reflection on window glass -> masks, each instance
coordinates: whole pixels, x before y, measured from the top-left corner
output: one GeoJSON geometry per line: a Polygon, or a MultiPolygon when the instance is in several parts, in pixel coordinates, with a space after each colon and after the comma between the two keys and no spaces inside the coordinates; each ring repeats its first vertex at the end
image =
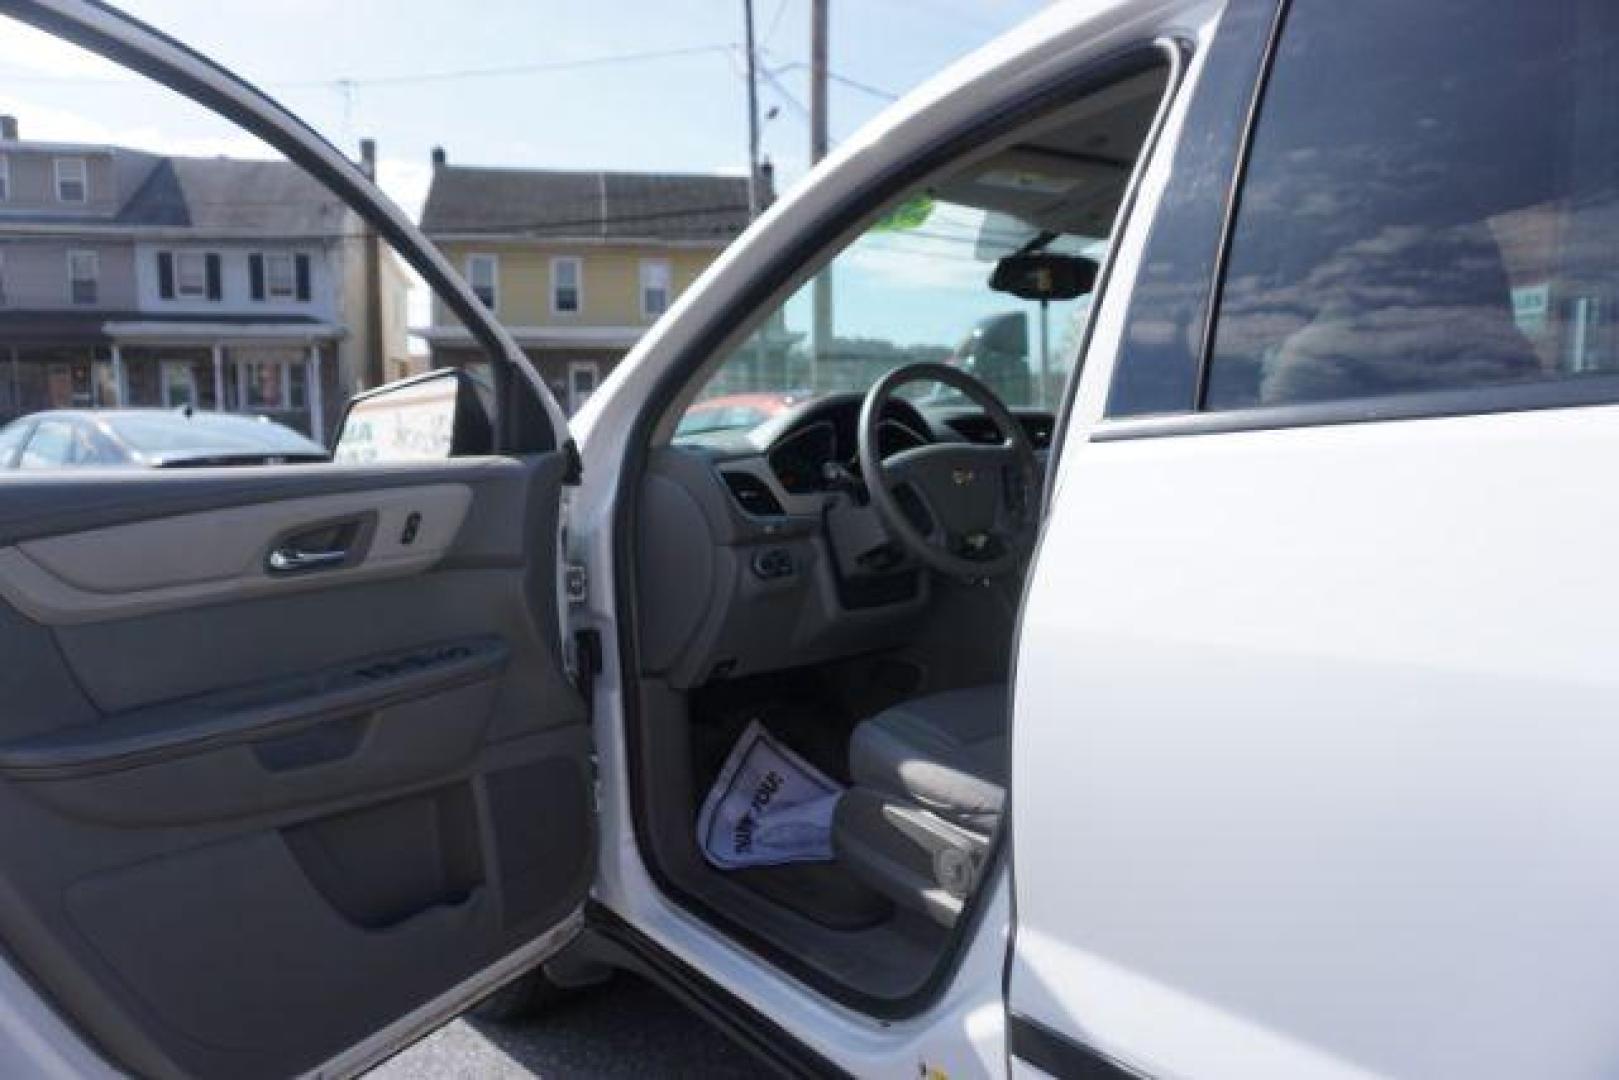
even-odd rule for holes
{"type": "Polygon", "coordinates": [[[1351,5],[1294,0],[1263,104],[1231,247],[1208,388],[1208,407],[1221,409],[1491,386],[1619,371],[1614,303],[1619,300],[1619,56],[1619,9],[1606,0],[1424,0],[1367,0],[1351,5]]]}

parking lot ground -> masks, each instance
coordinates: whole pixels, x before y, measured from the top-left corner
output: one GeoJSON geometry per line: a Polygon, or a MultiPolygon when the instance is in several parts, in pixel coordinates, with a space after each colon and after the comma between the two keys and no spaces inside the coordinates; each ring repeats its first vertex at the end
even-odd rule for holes
{"type": "Polygon", "coordinates": [[[659,989],[641,979],[621,973],[605,986],[585,992],[534,1018],[504,1025],[466,1017],[447,1025],[368,1074],[368,1080],[494,1080],[539,1077],[549,1080],[648,1080],[655,1077],[755,1078],[767,1074],[761,1063],[659,989]]]}

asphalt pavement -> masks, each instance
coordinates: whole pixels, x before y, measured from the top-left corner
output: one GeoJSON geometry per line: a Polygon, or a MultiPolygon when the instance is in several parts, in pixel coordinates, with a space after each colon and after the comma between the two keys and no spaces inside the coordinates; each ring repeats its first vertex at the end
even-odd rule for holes
{"type": "Polygon", "coordinates": [[[556,1080],[644,1080],[657,1077],[752,1078],[768,1075],[761,1063],[653,985],[621,972],[607,984],[581,993],[530,1019],[504,1024],[472,1018],[456,1020],[367,1074],[369,1080],[509,1080],[534,1077],[556,1080]]]}

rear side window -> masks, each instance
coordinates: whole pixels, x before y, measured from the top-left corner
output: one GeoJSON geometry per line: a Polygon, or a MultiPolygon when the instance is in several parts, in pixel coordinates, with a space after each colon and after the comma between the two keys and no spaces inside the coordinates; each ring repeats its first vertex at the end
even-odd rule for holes
{"type": "Polygon", "coordinates": [[[1619,371],[1619,7],[1610,0],[1356,0],[1294,0],[1290,7],[1252,140],[1226,265],[1204,403],[1211,410],[1319,402],[1574,379],[1619,371]]]}

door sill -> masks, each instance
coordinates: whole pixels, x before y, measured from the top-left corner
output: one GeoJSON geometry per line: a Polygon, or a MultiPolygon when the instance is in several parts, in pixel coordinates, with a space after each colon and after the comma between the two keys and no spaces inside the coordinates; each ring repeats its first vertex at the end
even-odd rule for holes
{"type": "Polygon", "coordinates": [[[359,1075],[409,1047],[427,1035],[458,1017],[483,998],[525,974],[569,946],[585,930],[586,911],[581,907],[551,929],[447,992],[419,1007],[393,1024],[340,1054],[305,1076],[315,1080],[341,1080],[359,1075]]]}
{"type": "Polygon", "coordinates": [[[792,1036],[785,1029],[665,949],[608,908],[593,900],[586,905],[587,937],[595,939],[589,944],[603,947],[600,959],[643,975],[781,1075],[812,1080],[851,1075],[792,1036]]]}

